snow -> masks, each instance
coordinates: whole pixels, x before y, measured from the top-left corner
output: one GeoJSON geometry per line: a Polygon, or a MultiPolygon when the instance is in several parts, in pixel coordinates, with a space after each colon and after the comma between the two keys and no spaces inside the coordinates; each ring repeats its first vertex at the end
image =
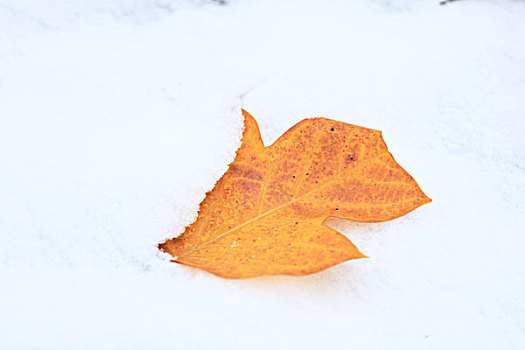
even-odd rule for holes
{"type": "Polygon", "coordinates": [[[441,349],[522,349],[525,345],[525,267],[523,254],[525,218],[525,25],[525,3],[511,0],[459,1],[440,6],[438,1],[229,1],[224,5],[211,1],[134,0],[37,2],[0,0],[0,348],[97,348],[244,349],[290,348],[441,349]],[[265,144],[270,144],[287,129],[305,117],[322,116],[380,130],[394,156],[434,201],[399,219],[379,224],[363,224],[330,219],[329,224],[347,235],[370,259],[347,262],[317,274],[301,277],[271,276],[238,281],[224,280],[201,271],[168,262],[169,258],[156,250],[156,244],[179,233],[194,220],[199,203],[234,158],[242,127],[241,107],[258,119],[265,144]]]}

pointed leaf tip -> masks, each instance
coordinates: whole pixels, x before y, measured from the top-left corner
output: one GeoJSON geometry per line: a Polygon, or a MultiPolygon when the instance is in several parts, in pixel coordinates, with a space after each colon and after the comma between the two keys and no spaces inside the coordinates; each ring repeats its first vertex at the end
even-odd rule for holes
{"type": "Polygon", "coordinates": [[[256,148],[260,148],[264,146],[260,133],[259,127],[257,122],[254,117],[247,113],[243,108],[242,113],[244,117],[244,127],[242,139],[242,145],[255,147],[256,148]]]}

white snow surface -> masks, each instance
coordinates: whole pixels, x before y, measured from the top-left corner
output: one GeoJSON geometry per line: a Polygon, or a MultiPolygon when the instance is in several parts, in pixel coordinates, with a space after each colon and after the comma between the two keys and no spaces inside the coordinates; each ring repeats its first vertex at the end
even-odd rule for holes
{"type": "Polygon", "coordinates": [[[384,0],[355,1],[243,0],[226,1],[114,0],[42,1],[0,0],[0,348],[90,349],[525,349],[525,140],[525,2],[508,0],[463,0],[440,6],[438,1],[384,0]],[[267,146],[296,122],[308,117],[322,116],[380,130],[394,157],[417,181],[433,202],[391,222],[368,224],[330,220],[330,224],[349,237],[370,258],[347,262],[313,275],[301,277],[274,276],[229,281],[186,266],[170,263],[167,255],[157,251],[156,244],[181,233],[195,218],[199,203],[232,162],[242,130],[241,107],[256,117],[267,146]]]}

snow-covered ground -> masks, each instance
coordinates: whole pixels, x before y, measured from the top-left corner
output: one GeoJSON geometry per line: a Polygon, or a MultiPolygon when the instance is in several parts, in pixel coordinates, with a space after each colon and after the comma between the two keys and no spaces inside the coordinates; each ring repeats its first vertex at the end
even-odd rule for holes
{"type": "Polygon", "coordinates": [[[327,1],[231,0],[222,5],[218,1],[122,0],[35,1],[0,0],[0,348],[135,349],[521,349],[525,348],[525,96],[525,2],[512,0],[463,0],[440,6],[438,1],[384,0],[327,1]],[[241,106],[258,119],[266,145],[304,117],[323,116],[383,131],[383,135],[395,159],[416,179],[433,202],[397,220],[377,225],[335,221],[330,222],[372,258],[347,262],[320,273],[303,277],[277,276],[231,281],[170,262],[156,248],[156,244],[181,232],[195,217],[199,203],[233,158],[242,128],[241,106]]]}

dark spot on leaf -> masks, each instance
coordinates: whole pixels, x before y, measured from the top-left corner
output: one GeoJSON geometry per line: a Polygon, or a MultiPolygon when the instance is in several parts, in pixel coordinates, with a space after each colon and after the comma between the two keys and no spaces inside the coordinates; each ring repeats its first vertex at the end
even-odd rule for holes
{"type": "Polygon", "coordinates": [[[352,155],[351,157],[350,155],[349,160],[353,161],[354,159],[352,155]]]}
{"type": "Polygon", "coordinates": [[[298,223],[299,222],[295,222],[296,226],[298,223]]]}
{"type": "Polygon", "coordinates": [[[294,174],[293,178],[296,178],[294,174]]]}
{"type": "Polygon", "coordinates": [[[306,173],[306,175],[309,175],[309,173],[306,173]]]}
{"type": "Polygon", "coordinates": [[[334,128],[329,129],[333,132],[334,130],[334,128]]]}
{"type": "Polygon", "coordinates": [[[335,208],[335,210],[339,210],[339,208],[335,208]]]}

